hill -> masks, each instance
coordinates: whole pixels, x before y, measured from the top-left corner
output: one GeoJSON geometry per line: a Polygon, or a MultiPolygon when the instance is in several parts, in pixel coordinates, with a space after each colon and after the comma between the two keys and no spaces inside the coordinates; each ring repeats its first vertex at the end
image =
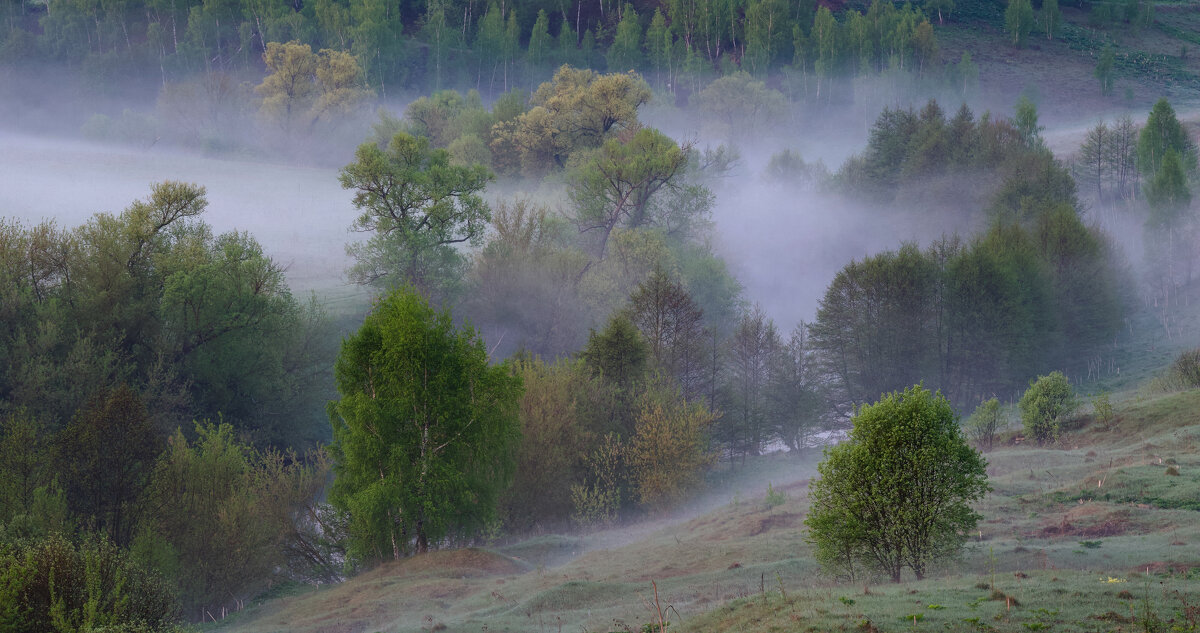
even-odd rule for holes
{"type": "Polygon", "coordinates": [[[960,560],[945,564],[929,581],[894,584],[878,581],[840,582],[820,576],[801,527],[807,507],[806,487],[818,454],[765,456],[748,465],[722,487],[726,496],[737,488],[752,490],[712,509],[579,536],[543,536],[483,549],[440,552],[381,567],[337,586],[310,589],[254,606],[212,629],[229,633],[407,631],[635,631],[658,619],[658,606],[680,631],[974,630],[1025,631],[1161,630],[1168,623],[1192,631],[1200,618],[1194,597],[1200,589],[1200,524],[1197,520],[1200,481],[1200,389],[1175,393],[1131,394],[1117,405],[1115,419],[1107,426],[1088,413],[1074,420],[1059,447],[1039,448],[1021,443],[1017,433],[1009,433],[1003,446],[986,455],[992,491],[980,508],[985,520],[960,560]],[[774,507],[764,499],[764,478],[774,478],[787,499],[774,507]]]}

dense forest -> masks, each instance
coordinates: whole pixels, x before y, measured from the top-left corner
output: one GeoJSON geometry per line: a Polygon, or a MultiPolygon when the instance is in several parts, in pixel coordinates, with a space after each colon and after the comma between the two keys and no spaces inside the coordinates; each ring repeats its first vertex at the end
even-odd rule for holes
{"type": "MultiPolygon", "coordinates": [[[[421,90],[399,116],[383,111],[336,177],[352,205],[349,281],[370,297],[351,315],[329,315],[318,298],[293,294],[283,267],[247,232],[218,233],[203,219],[209,201],[203,184],[162,181],[121,211],[100,212],[78,226],[0,220],[0,610],[0,625],[15,631],[168,630],[183,621],[215,620],[281,582],[331,583],[392,558],[507,535],[608,525],[665,512],[698,494],[713,463],[810,446],[880,394],[924,383],[964,414],[992,398],[1014,399],[1037,377],[1059,369],[1072,377],[1097,375],[1136,315],[1149,314],[1170,336],[1191,283],[1198,235],[1190,203],[1198,150],[1167,100],[1157,102],[1143,127],[1128,117],[1091,128],[1077,154],[1059,158],[1046,147],[1035,102],[1022,97],[1011,116],[940,104],[883,107],[860,150],[832,172],[788,149],[762,159],[763,172],[749,179],[737,147],[674,138],[644,122],[645,106],[665,94],[698,109],[732,138],[759,133],[798,100],[833,101],[834,77],[903,72],[961,95],[978,76],[969,55],[943,64],[932,24],[981,7],[930,0],[917,7],[878,0],[834,13],[823,3],[764,0],[588,5],[348,2],[7,2],[0,62],[68,66],[94,77],[152,77],[161,116],[174,111],[176,139],[203,147],[240,134],[251,119],[311,148],[386,91],[421,90]],[[922,239],[848,261],[830,281],[811,320],[778,325],[747,295],[720,250],[713,210],[734,179],[865,209],[871,222],[927,226],[922,239]],[[1144,256],[1133,262],[1088,206],[1118,205],[1143,225],[1144,256]]],[[[149,118],[89,119],[84,134],[130,141],[147,132],[149,118]]],[[[1045,36],[1057,29],[1048,1],[1039,8],[1045,36]]],[[[1016,38],[1028,2],[1013,0],[1016,38]]],[[[1154,21],[1135,1],[1127,19],[1154,21]]]]}

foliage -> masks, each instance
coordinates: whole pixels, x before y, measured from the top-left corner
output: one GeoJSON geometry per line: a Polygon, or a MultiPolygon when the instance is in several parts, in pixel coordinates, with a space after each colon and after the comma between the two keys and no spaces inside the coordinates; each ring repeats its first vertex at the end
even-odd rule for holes
{"type": "Polygon", "coordinates": [[[700,108],[703,113],[721,125],[730,138],[735,138],[773,124],[785,111],[785,100],[783,95],[775,90],[767,87],[763,81],[755,79],[747,72],[739,72],[715,79],[699,93],[700,108]]]}
{"type": "Polygon", "coordinates": [[[768,483],[767,491],[764,498],[764,505],[769,509],[775,508],[787,502],[788,497],[786,492],[780,489],[773,488],[772,484],[768,483]]]}
{"type": "Polygon", "coordinates": [[[638,500],[642,505],[657,511],[664,511],[683,499],[702,483],[702,473],[716,458],[709,448],[708,430],[715,417],[702,405],[668,398],[650,396],[644,400],[638,411],[634,436],[627,446],[625,456],[631,472],[632,485],[638,500]]]}
{"type": "MultiPolygon", "coordinates": [[[[270,451],[260,452],[236,440],[230,424],[196,424],[196,441],[189,441],[179,430],[171,437],[168,450],[160,457],[147,492],[153,508],[162,508],[147,519],[134,547],[169,575],[179,589],[188,613],[201,617],[202,611],[248,599],[266,587],[276,574],[289,575],[287,548],[295,544],[297,514],[321,492],[328,472],[320,452],[302,459],[295,454],[270,451]]],[[[293,572],[302,577],[308,573],[307,567],[296,567],[293,572]]]]}
{"type": "Polygon", "coordinates": [[[1026,435],[1041,445],[1058,440],[1062,420],[1069,417],[1077,406],[1074,394],[1066,376],[1056,370],[1048,375],[1038,377],[1024,394],[1018,404],[1026,435]]]}
{"type": "Polygon", "coordinates": [[[1174,150],[1185,172],[1190,174],[1196,171],[1198,154],[1196,146],[1182,126],[1169,102],[1163,98],[1155,103],[1139,136],[1137,147],[1139,161],[1138,166],[1142,173],[1148,177],[1155,175],[1160,171],[1169,149],[1174,150]]]}
{"type": "Polygon", "coordinates": [[[1001,406],[998,399],[994,397],[981,403],[966,421],[964,425],[964,429],[969,437],[981,451],[987,452],[992,449],[998,432],[1002,427],[1004,422],[1001,410],[1001,406]]]}
{"type": "Polygon", "coordinates": [[[397,131],[385,149],[374,143],[365,143],[356,150],[354,162],[342,168],[339,178],[343,188],[354,190],[353,204],[361,213],[352,226],[353,230],[372,233],[367,242],[351,247],[357,261],[351,272],[352,280],[382,288],[411,284],[427,296],[441,300],[453,294],[452,289],[462,275],[463,259],[452,245],[462,243],[478,244],[490,217],[489,208],[479,195],[493,175],[482,165],[458,166],[450,164],[450,155],[446,150],[430,148],[428,139],[397,131]]]}
{"type": "Polygon", "coordinates": [[[356,59],[347,52],[325,49],[314,55],[310,45],[292,41],[285,44],[268,42],[262,56],[269,73],[255,89],[263,98],[259,113],[277,123],[286,132],[291,132],[298,126],[309,133],[318,123],[335,121],[351,112],[370,94],[360,86],[361,70],[356,59]]]}
{"type": "Polygon", "coordinates": [[[1093,415],[1100,424],[1102,428],[1106,429],[1111,428],[1114,420],[1114,410],[1110,400],[1110,396],[1108,392],[1103,392],[1092,399],[1093,415]]]}
{"type": "Polygon", "coordinates": [[[176,594],[160,576],[135,562],[111,541],[87,539],[76,543],[58,533],[35,539],[24,539],[0,544],[0,626],[13,633],[39,633],[43,631],[88,631],[141,625],[147,633],[176,632],[180,614],[176,594]]]}
{"type": "Polygon", "coordinates": [[[49,222],[31,227],[0,221],[1,311],[8,327],[0,332],[0,347],[6,350],[7,362],[0,369],[0,410],[26,409],[48,435],[61,430],[92,399],[125,383],[145,405],[151,428],[159,438],[186,420],[221,416],[261,440],[282,445],[312,443],[325,434],[310,423],[312,406],[324,397],[322,361],[326,319],[315,304],[303,305],[289,293],[283,271],[250,235],[240,233],[215,234],[201,219],[207,205],[204,187],[175,182],[153,184],[149,197],[135,202],[119,214],[99,213],[81,226],[66,231],[49,222]]]}
{"type": "Polygon", "coordinates": [[[329,405],[334,432],[334,481],[330,499],[335,506],[348,512],[350,520],[350,554],[358,560],[376,561],[424,551],[449,537],[467,535],[494,519],[498,497],[512,477],[513,450],[519,438],[520,379],[503,366],[490,366],[482,340],[471,328],[456,329],[448,312],[437,313],[414,290],[402,289],[382,297],[357,333],[346,339],[334,370],[341,399],[329,405]]]}
{"type": "Polygon", "coordinates": [[[1033,26],[1034,14],[1030,0],[1009,0],[1005,13],[1005,29],[1008,33],[1013,45],[1019,48],[1023,47],[1033,26]]]}
{"type": "Polygon", "coordinates": [[[598,397],[596,380],[588,376],[581,362],[564,360],[549,364],[536,359],[519,360],[515,368],[524,388],[519,408],[521,439],[515,455],[515,472],[511,487],[502,495],[500,504],[504,527],[511,532],[519,532],[559,524],[569,518],[575,507],[571,499],[572,488],[583,481],[587,464],[587,453],[597,441],[589,426],[589,404],[598,397]]]}
{"type": "Polygon", "coordinates": [[[883,572],[897,583],[906,566],[921,580],[931,564],[956,553],[980,517],[969,506],[988,491],[985,460],[963,440],[948,400],[917,385],[902,392],[893,392],[857,411],[848,440],[826,451],[826,459],[818,466],[820,477],[810,485],[811,510],[805,522],[819,562],[829,573],[853,575],[860,565],[883,572]]]}

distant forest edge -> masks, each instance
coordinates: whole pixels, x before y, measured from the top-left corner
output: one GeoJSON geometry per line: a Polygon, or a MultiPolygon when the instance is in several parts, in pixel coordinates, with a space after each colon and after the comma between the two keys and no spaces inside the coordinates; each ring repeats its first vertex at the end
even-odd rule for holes
{"type": "MultiPolygon", "coordinates": [[[[643,73],[654,87],[679,96],[698,91],[710,78],[743,70],[761,79],[774,72],[785,91],[820,98],[823,79],[899,70],[959,85],[972,80],[970,59],[941,61],[934,27],[955,19],[1007,32],[1014,46],[1023,47],[1032,33],[1066,36],[1072,48],[1098,49],[1104,42],[1079,32],[1063,20],[1056,1],[938,0],[899,3],[888,0],[820,2],[816,0],[692,0],[576,2],[451,0],[125,0],[15,0],[0,9],[0,63],[13,64],[38,60],[68,64],[100,83],[128,76],[155,77],[163,84],[188,80],[201,73],[261,70],[269,43],[295,42],[352,55],[361,69],[360,82],[382,96],[405,87],[421,91],[471,87],[490,95],[516,87],[533,88],[561,65],[643,73]]],[[[1155,24],[1154,3],[1142,0],[1098,4],[1079,0],[1078,5],[1089,9],[1089,25],[1119,24],[1139,28],[1155,24]]],[[[1136,63],[1128,54],[1117,57],[1118,66],[1136,63]]]]}

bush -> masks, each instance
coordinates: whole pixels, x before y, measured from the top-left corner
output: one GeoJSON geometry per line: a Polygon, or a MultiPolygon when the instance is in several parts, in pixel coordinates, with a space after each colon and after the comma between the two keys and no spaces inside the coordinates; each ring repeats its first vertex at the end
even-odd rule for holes
{"type": "Polygon", "coordinates": [[[908,566],[920,580],[936,559],[956,554],[980,517],[969,506],[988,491],[985,460],[964,441],[948,400],[917,385],[901,393],[892,392],[875,404],[863,406],[854,417],[848,440],[827,450],[825,460],[818,466],[820,477],[810,485],[812,508],[805,522],[819,562],[828,573],[853,576],[860,565],[888,574],[894,583],[900,581],[902,569],[908,566]]]}
{"type": "Polygon", "coordinates": [[[138,631],[153,632],[174,630],[180,616],[177,598],[162,578],[130,560],[124,552],[108,540],[88,541],[76,544],[57,533],[43,538],[23,540],[0,546],[0,630],[13,633],[40,633],[44,631],[138,631]]]}
{"type": "Polygon", "coordinates": [[[768,487],[767,492],[764,498],[764,503],[768,509],[771,509],[781,505],[786,502],[788,498],[786,493],[781,490],[774,489],[771,483],[768,483],[768,487]]]}
{"type": "Polygon", "coordinates": [[[1000,403],[995,397],[980,404],[965,423],[965,430],[969,438],[983,451],[990,451],[993,447],[996,435],[1002,424],[1002,416],[1000,403]]]}
{"type": "Polygon", "coordinates": [[[1048,375],[1039,377],[1024,394],[1019,404],[1023,425],[1027,436],[1035,440],[1040,445],[1057,440],[1062,420],[1071,415],[1077,405],[1068,379],[1060,372],[1056,371],[1048,375]]]}
{"type": "Polygon", "coordinates": [[[1095,419],[1106,429],[1110,428],[1114,418],[1114,413],[1109,394],[1104,392],[1094,398],[1092,401],[1095,419]]]}
{"type": "Polygon", "coordinates": [[[1170,370],[1170,382],[1181,389],[1190,389],[1200,387],[1200,349],[1182,352],[1173,363],[1170,370]]]}

